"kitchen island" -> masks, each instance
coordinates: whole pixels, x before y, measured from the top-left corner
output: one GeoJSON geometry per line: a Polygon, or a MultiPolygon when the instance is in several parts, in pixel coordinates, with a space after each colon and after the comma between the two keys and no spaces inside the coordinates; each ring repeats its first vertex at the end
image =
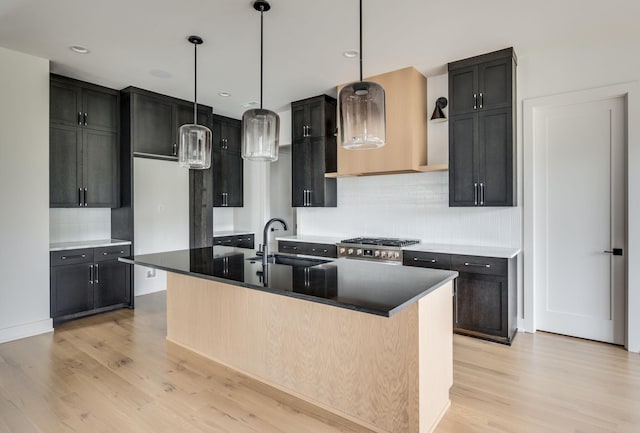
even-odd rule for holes
{"type": "Polygon", "coordinates": [[[251,250],[216,246],[212,247],[138,256],[121,261],[167,271],[167,340],[179,345],[378,432],[398,432],[425,433],[433,430],[449,406],[449,389],[452,384],[452,284],[457,272],[407,267],[347,259],[329,261],[285,255],[265,267],[251,250]]]}

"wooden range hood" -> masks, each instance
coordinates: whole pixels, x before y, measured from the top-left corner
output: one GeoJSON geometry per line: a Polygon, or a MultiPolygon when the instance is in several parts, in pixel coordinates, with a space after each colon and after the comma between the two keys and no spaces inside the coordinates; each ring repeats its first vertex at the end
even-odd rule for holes
{"type": "MultiPolygon", "coordinates": [[[[385,90],[386,104],[386,145],[375,150],[346,150],[340,144],[340,131],[338,130],[337,174],[328,173],[326,177],[360,176],[446,170],[447,164],[431,166],[427,165],[427,124],[428,120],[427,103],[427,78],[413,67],[407,67],[402,69],[364,79],[381,84],[385,90]]],[[[344,85],[337,87],[338,94],[344,85]]]]}

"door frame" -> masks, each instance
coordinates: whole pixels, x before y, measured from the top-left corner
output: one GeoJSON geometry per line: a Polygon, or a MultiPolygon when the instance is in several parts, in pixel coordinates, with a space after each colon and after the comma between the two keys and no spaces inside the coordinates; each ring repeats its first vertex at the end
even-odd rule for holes
{"type": "Polygon", "coordinates": [[[633,224],[634,221],[640,221],[640,98],[637,81],[621,84],[523,100],[523,190],[524,194],[523,215],[523,316],[520,320],[520,328],[528,332],[535,332],[537,328],[535,314],[536,296],[535,291],[536,283],[539,278],[535,257],[537,244],[537,237],[534,195],[535,190],[534,139],[534,114],[536,110],[545,107],[575,104],[618,97],[623,97],[626,102],[626,169],[627,205],[626,262],[626,318],[625,347],[632,352],[640,352],[640,267],[629,264],[640,263],[640,224],[633,224]]]}

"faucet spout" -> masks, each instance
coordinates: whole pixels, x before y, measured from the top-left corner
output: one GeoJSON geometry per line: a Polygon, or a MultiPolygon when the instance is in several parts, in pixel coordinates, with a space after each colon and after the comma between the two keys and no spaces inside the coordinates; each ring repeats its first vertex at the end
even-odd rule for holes
{"type": "Polygon", "coordinates": [[[288,230],[288,226],[284,220],[280,218],[271,218],[265,225],[263,231],[263,237],[262,252],[263,254],[262,259],[262,263],[265,267],[268,263],[268,232],[269,228],[273,223],[278,222],[283,226],[284,230],[288,230]]]}

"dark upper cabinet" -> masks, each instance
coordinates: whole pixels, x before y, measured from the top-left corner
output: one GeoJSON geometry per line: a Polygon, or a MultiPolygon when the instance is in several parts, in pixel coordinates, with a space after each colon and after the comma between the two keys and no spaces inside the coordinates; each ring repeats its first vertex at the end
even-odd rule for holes
{"type": "Polygon", "coordinates": [[[333,207],[337,206],[336,197],[336,178],[326,178],[325,173],[333,173],[337,172],[336,111],[336,100],[326,95],[315,97],[291,103],[292,120],[292,207],[333,207]]]}
{"type": "Polygon", "coordinates": [[[120,202],[119,141],[119,93],[114,90],[52,74],[50,82],[50,207],[118,207],[120,202]]]}
{"type": "Polygon", "coordinates": [[[235,119],[214,115],[213,120],[212,166],[213,172],[213,207],[243,207],[243,168],[244,164],[241,155],[241,122],[235,119]]]}
{"type": "Polygon", "coordinates": [[[516,58],[512,48],[499,51],[449,64],[449,99],[450,103],[449,136],[449,148],[450,206],[513,206],[517,205],[516,192],[516,163],[514,127],[516,103],[515,99],[516,67],[516,58]]]}
{"type": "MultiPolygon", "coordinates": [[[[193,123],[193,105],[187,101],[181,100],[134,87],[128,87],[122,91],[122,108],[123,124],[128,130],[124,132],[126,139],[131,141],[130,145],[134,156],[177,161],[179,139],[179,129],[181,125],[193,123]]],[[[211,107],[198,104],[198,124],[211,128],[211,107]]]]}

